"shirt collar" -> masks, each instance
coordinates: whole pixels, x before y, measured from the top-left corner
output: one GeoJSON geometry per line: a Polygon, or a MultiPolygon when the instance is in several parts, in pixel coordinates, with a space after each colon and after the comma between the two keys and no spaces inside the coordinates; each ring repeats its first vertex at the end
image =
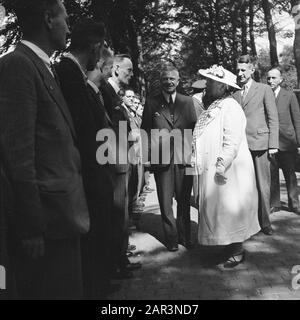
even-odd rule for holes
{"type": "Polygon", "coordinates": [[[133,117],[135,116],[135,111],[132,109],[126,106],[127,105],[123,102],[122,104],[125,109],[130,116],[133,117]]]}
{"type": "Polygon", "coordinates": [[[116,83],[112,77],[111,76],[108,80],[108,81],[118,95],[118,92],[119,94],[120,88],[117,83],[116,83]]]}
{"type": "Polygon", "coordinates": [[[277,97],[278,95],[280,90],[280,86],[279,86],[274,90],[274,94],[277,99],[277,97]]]}
{"type": "Polygon", "coordinates": [[[83,76],[85,81],[87,82],[88,79],[86,74],[82,67],[77,59],[72,53],[69,52],[64,55],[65,57],[70,59],[71,60],[77,65],[81,72],[83,76]]]}
{"type": "Polygon", "coordinates": [[[249,80],[244,86],[246,89],[246,90],[250,90],[249,89],[251,86],[253,81],[251,77],[249,80]]]}
{"type": "MultiPolygon", "coordinates": [[[[162,91],[162,93],[164,97],[167,102],[168,104],[169,102],[169,100],[170,94],[169,94],[164,91],[162,91]]],[[[176,98],[177,92],[176,94],[176,90],[175,92],[171,94],[173,102],[174,103],[176,98]]]]}
{"type": "Polygon", "coordinates": [[[31,49],[44,63],[51,72],[50,65],[51,65],[50,58],[42,49],[35,44],[27,40],[22,40],[21,43],[25,45],[31,49]]]}
{"type": "Polygon", "coordinates": [[[95,92],[97,95],[99,93],[99,89],[96,85],[95,83],[88,79],[87,78],[87,82],[92,88],[95,92]]]}

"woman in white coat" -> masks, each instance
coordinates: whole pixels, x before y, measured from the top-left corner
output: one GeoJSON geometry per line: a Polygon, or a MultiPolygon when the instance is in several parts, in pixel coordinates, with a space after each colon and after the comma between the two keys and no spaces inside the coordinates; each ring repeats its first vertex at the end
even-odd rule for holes
{"type": "Polygon", "coordinates": [[[215,65],[209,69],[198,71],[201,75],[207,78],[207,93],[212,101],[208,108],[200,115],[194,130],[192,164],[195,170],[194,183],[194,190],[199,207],[198,242],[202,245],[225,245],[227,260],[223,267],[233,267],[244,261],[245,253],[242,243],[260,230],[257,216],[258,200],[253,162],[248,148],[245,130],[246,126],[246,118],[240,104],[229,95],[230,87],[239,88],[236,83],[236,76],[222,67],[215,65]]]}

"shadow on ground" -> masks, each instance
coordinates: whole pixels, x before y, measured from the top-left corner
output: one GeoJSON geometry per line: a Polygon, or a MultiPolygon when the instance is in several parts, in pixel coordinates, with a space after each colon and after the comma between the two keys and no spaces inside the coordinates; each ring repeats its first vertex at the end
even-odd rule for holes
{"type": "MultiPolygon", "coordinates": [[[[168,252],[162,244],[164,241],[158,205],[148,206],[146,212],[141,216],[139,233],[135,236],[141,247],[146,243],[152,242],[145,251],[142,257],[143,268],[135,273],[135,277],[123,283],[122,290],[114,295],[111,299],[122,299],[145,300],[149,299],[158,300],[164,299],[171,300],[179,299],[189,300],[248,299],[300,299],[300,292],[295,285],[295,275],[291,273],[294,266],[300,265],[300,217],[286,210],[287,196],[282,182],[282,210],[271,215],[272,224],[275,231],[274,236],[269,236],[259,233],[245,242],[246,256],[245,262],[232,269],[224,269],[222,262],[222,248],[198,246],[194,249],[189,251],[180,246],[177,253],[168,252]]],[[[196,238],[197,228],[195,209],[193,209],[193,222],[192,227],[194,240],[196,238]]]]}

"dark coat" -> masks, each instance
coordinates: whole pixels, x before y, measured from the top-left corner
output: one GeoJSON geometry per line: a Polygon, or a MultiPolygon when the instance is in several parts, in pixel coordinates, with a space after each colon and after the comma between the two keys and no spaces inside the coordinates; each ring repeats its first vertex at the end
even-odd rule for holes
{"type": "Polygon", "coordinates": [[[128,142],[128,137],[130,133],[131,129],[130,124],[130,120],[128,114],[126,110],[122,105],[122,101],[121,97],[117,94],[112,86],[106,81],[102,81],[100,89],[102,93],[104,101],[105,107],[111,119],[113,124],[113,128],[116,136],[116,156],[117,154],[116,163],[114,169],[116,173],[124,173],[130,171],[130,166],[128,163],[128,151],[132,144],[133,143],[128,142]]]}
{"type": "Polygon", "coordinates": [[[29,238],[43,235],[50,238],[68,238],[88,231],[89,227],[88,212],[83,188],[81,172],[81,162],[72,118],[63,96],[55,80],[41,59],[30,49],[20,43],[13,52],[6,55],[0,59],[0,141],[2,145],[5,161],[8,165],[7,172],[11,179],[11,183],[14,194],[14,213],[11,218],[12,232],[19,238],[29,238]]]}
{"type": "Polygon", "coordinates": [[[294,93],[281,88],[276,99],[276,103],[278,111],[279,123],[279,151],[293,151],[299,147],[300,147],[300,108],[296,97],[294,93]]]}
{"type": "MultiPolygon", "coordinates": [[[[172,161],[185,165],[188,164],[191,153],[192,133],[197,119],[193,99],[190,97],[177,93],[174,103],[174,119],[172,122],[171,114],[166,101],[162,93],[160,93],[154,97],[150,97],[146,101],[143,113],[141,128],[147,132],[149,138],[151,138],[148,142],[149,151],[148,154],[148,159],[150,160],[152,168],[155,169],[155,165],[162,166],[167,166],[172,161]],[[182,139],[175,142],[174,149],[172,143],[170,145],[170,161],[163,161],[161,152],[166,150],[166,140],[162,139],[156,139],[155,135],[151,134],[151,129],[165,130],[169,134],[174,128],[182,139]],[[154,163],[153,158],[150,157],[151,151],[157,154],[159,153],[159,163],[154,163]]],[[[166,139],[168,139],[168,135],[166,135],[166,139]]],[[[145,149],[143,145],[143,151],[145,149]]]]}
{"type": "Polygon", "coordinates": [[[78,138],[78,143],[82,161],[82,168],[84,184],[90,213],[95,212],[97,207],[102,206],[102,202],[107,200],[111,197],[113,190],[113,179],[108,166],[97,164],[96,153],[98,145],[96,138],[97,132],[102,129],[110,127],[107,119],[105,115],[105,110],[100,101],[95,95],[95,91],[88,85],[80,69],[71,59],[64,57],[55,67],[61,84],[61,88],[73,118],[75,128],[78,138]]]}
{"type": "Polygon", "coordinates": [[[247,120],[246,132],[249,149],[253,151],[266,150],[270,148],[278,149],[279,145],[278,137],[279,131],[278,115],[274,95],[270,87],[266,84],[258,83],[253,80],[244,102],[242,101],[241,90],[239,90],[232,95],[241,105],[245,113],[247,120]]]}

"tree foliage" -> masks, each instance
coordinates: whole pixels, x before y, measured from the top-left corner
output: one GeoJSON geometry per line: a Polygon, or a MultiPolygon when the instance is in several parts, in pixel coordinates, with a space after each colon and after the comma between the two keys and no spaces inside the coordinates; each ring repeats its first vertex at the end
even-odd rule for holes
{"type": "MultiPolygon", "coordinates": [[[[103,20],[107,27],[107,40],[116,53],[128,53],[132,56],[135,76],[133,84],[136,90],[145,93],[146,85],[154,81],[160,70],[161,61],[173,60],[180,69],[183,83],[187,87],[197,76],[197,70],[218,63],[234,72],[237,57],[241,54],[249,53],[258,56],[254,38],[269,30],[271,49],[266,53],[273,58],[269,63],[276,64],[284,57],[278,57],[276,50],[276,35],[281,31],[273,17],[274,13],[287,12],[296,16],[292,11],[293,6],[300,5],[300,0],[172,0],[64,0],[70,18],[71,27],[83,16],[93,17],[97,20],[103,20]]],[[[3,36],[5,40],[0,49],[0,55],[20,39],[20,34],[16,20],[11,9],[11,3],[15,0],[0,0],[6,7],[9,16],[5,24],[0,30],[0,37],[3,36]]],[[[294,51],[296,58],[296,66],[300,78],[300,56],[299,52],[300,41],[295,41],[294,51]]],[[[290,30],[283,35],[289,37],[293,36],[294,31],[290,30]]],[[[299,39],[300,27],[296,32],[296,39],[299,39]]]]}

